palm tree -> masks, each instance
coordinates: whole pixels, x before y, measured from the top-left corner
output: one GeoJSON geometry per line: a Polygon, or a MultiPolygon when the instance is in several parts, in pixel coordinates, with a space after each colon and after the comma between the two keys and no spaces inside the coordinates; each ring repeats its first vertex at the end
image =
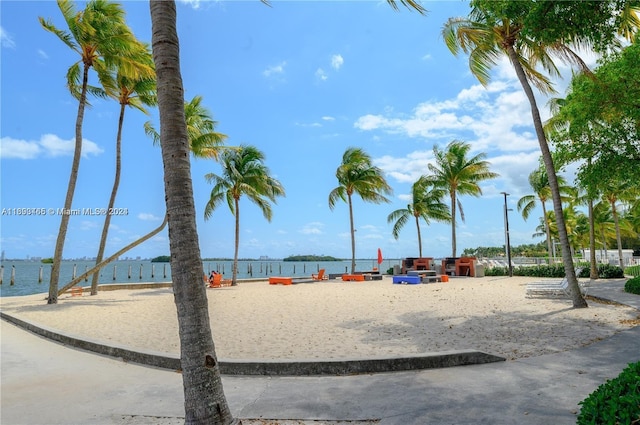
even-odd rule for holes
{"type": "MultiPolygon", "coordinates": [[[[166,200],[169,214],[171,261],[176,307],[178,312],[182,371],[185,400],[185,423],[189,425],[212,424],[229,425],[234,421],[224,394],[214,347],[207,308],[206,293],[201,281],[202,266],[195,223],[195,209],[190,175],[189,152],[183,147],[188,144],[183,104],[184,99],[179,57],[179,45],[176,26],[176,6],[173,0],[150,0],[150,6],[152,27],[154,60],[158,74],[158,102],[162,127],[161,141],[166,179],[166,200]]],[[[424,14],[424,9],[413,0],[400,0],[403,4],[424,14]]],[[[395,6],[394,0],[387,1],[395,6]]]]}
{"type": "Polygon", "coordinates": [[[185,424],[205,424],[214,423],[226,425],[232,423],[233,418],[224,393],[211,330],[206,290],[202,282],[203,269],[196,225],[196,216],[191,175],[189,142],[184,113],[184,93],[180,71],[179,46],[176,25],[176,6],[174,1],[150,1],[152,29],[152,47],[157,76],[158,103],[161,126],[161,143],[165,185],[165,196],[167,208],[173,289],[177,312],[181,352],[181,363],[184,393],[185,424]]]}
{"type": "MultiPolygon", "coordinates": [[[[548,252],[550,256],[552,251],[551,240],[551,236],[548,230],[549,225],[547,219],[547,215],[546,202],[550,200],[551,196],[551,191],[547,174],[543,166],[542,166],[529,174],[528,181],[534,193],[520,198],[517,203],[517,210],[522,213],[524,220],[527,220],[539,200],[542,208],[545,226],[545,230],[548,252]]],[[[558,180],[563,202],[570,200],[570,198],[564,194],[569,194],[572,188],[566,185],[565,180],[562,176],[558,176],[558,180]]]]}
{"type": "Polygon", "coordinates": [[[422,243],[419,219],[422,218],[428,225],[433,220],[444,222],[451,222],[451,215],[448,206],[442,202],[442,198],[446,195],[446,191],[442,189],[434,187],[433,183],[427,176],[422,176],[412,186],[412,202],[404,209],[398,209],[389,214],[387,218],[388,223],[395,222],[392,232],[395,239],[398,239],[400,231],[409,220],[414,217],[417,230],[419,253],[419,257],[422,257],[422,243]]]}
{"type": "Polygon", "coordinates": [[[372,165],[371,157],[363,150],[359,148],[350,147],[344,152],[341,165],[336,169],[336,175],[339,185],[330,192],[328,201],[330,209],[333,210],[338,200],[348,202],[351,234],[351,250],[352,254],[351,273],[355,273],[355,229],[354,225],[352,197],[354,193],[357,193],[363,201],[378,204],[385,202],[391,202],[383,195],[389,195],[393,193],[392,188],[388,185],[381,169],[372,165]]]}
{"type": "MultiPolygon", "coordinates": [[[[120,106],[116,144],[116,161],[114,183],[107,208],[109,212],[114,206],[120,181],[121,167],[121,152],[122,132],[125,112],[127,106],[137,109],[146,114],[148,113],[144,106],[155,106],[157,101],[156,94],[155,72],[151,75],[139,72],[134,75],[127,75],[122,72],[125,70],[118,70],[117,75],[113,78],[102,80],[107,95],[119,102],[120,106]]],[[[111,214],[106,214],[101,235],[98,252],[96,256],[96,264],[100,263],[103,258],[111,218],[111,214]]],[[[153,69],[153,61],[148,45],[141,45],[139,60],[145,69],[153,69]]],[[[92,278],[91,295],[96,295],[100,273],[98,269],[92,278]]]]}
{"type": "Polygon", "coordinates": [[[448,144],[445,150],[441,150],[435,145],[433,150],[434,154],[435,164],[428,164],[428,168],[433,174],[430,178],[437,187],[444,189],[450,197],[452,232],[452,257],[456,257],[456,212],[459,208],[461,221],[465,220],[464,212],[458,195],[480,196],[482,191],[478,183],[498,176],[498,174],[490,171],[488,162],[483,160],[487,154],[481,153],[469,159],[467,156],[472,146],[461,141],[455,140],[448,144]]]}
{"type": "MultiPolygon", "coordinates": [[[[58,0],[58,6],[68,27],[68,31],[60,30],[49,20],[38,18],[44,29],[56,35],[59,39],[80,56],[79,60],[70,67],[67,73],[67,85],[72,95],[79,100],[75,129],[75,144],[70,176],[64,206],[67,211],[71,209],[76,185],[82,151],[82,127],[88,92],[100,93],[88,85],[90,68],[97,70],[99,78],[105,76],[109,68],[116,65],[125,68],[136,67],[135,61],[131,59],[131,49],[135,50],[137,43],[132,33],[125,23],[123,10],[120,5],[102,0],[91,0],[83,11],[76,11],[73,3],[67,0],[58,0]]],[[[70,215],[63,213],[56,242],[47,301],[50,305],[57,303],[57,297],[60,268],[70,215]]]]}
{"type": "MultiPolygon", "coordinates": [[[[202,104],[202,96],[195,96],[192,100],[184,103],[184,110],[191,153],[197,158],[210,158],[217,161],[222,150],[231,148],[223,145],[228,136],[214,130],[219,123],[212,118],[211,112],[202,104]]],[[[152,138],[155,144],[159,144],[160,140],[160,136],[150,121],[144,124],[145,133],[152,138]]]]}
{"type": "Polygon", "coordinates": [[[526,16],[511,16],[517,8],[510,10],[500,9],[500,4],[494,4],[498,11],[490,10],[490,6],[485,3],[474,2],[468,19],[460,18],[450,18],[443,28],[443,36],[450,51],[456,56],[461,50],[469,54],[469,63],[471,71],[484,86],[490,81],[489,71],[501,55],[506,55],[511,63],[530,103],[533,122],[547,173],[553,201],[555,218],[557,223],[564,268],[572,293],[573,307],[583,308],[588,306],[581,294],[576,275],[562,209],[562,202],[555,168],[531,84],[535,86],[543,93],[551,93],[553,89],[550,80],[534,68],[538,63],[554,76],[559,74],[550,55],[555,54],[566,61],[583,64],[567,44],[561,42],[549,43],[542,42],[524,34],[526,16]]]}
{"type": "Polygon", "coordinates": [[[244,195],[260,208],[267,221],[271,221],[272,215],[272,210],[270,202],[276,202],[276,197],[285,196],[285,190],[279,181],[271,176],[269,170],[263,163],[265,158],[264,154],[255,147],[242,145],[237,149],[224,151],[221,156],[221,163],[223,170],[223,175],[219,176],[213,173],[205,175],[206,182],[214,184],[209,200],[206,205],[204,214],[206,221],[210,218],[218,205],[225,199],[235,219],[235,238],[234,261],[232,279],[232,286],[237,285],[237,268],[239,245],[240,212],[239,207],[240,198],[244,195]]]}

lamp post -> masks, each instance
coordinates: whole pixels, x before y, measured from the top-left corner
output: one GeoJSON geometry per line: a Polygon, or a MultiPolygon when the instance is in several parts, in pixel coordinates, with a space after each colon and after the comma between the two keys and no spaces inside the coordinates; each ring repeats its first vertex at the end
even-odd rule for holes
{"type": "Polygon", "coordinates": [[[508,265],[508,273],[509,277],[513,277],[513,272],[512,268],[511,259],[510,238],[509,233],[508,212],[507,203],[507,196],[509,196],[509,193],[501,192],[504,196],[504,210],[505,232],[505,242],[506,250],[508,265]]]}

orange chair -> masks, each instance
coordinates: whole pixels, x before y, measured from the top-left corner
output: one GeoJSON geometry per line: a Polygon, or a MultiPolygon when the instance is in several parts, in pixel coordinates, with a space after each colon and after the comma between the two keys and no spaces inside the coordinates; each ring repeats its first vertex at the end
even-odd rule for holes
{"type": "Polygon", "coordinates": [[[316,274],[312,274],[312,279],[314,280],[318,280],[318,281],[327,279],[324,274],[325,273],[325,269],[320,269],[317,275],[316,274]]]}
{"type": "Polygon", "coordinates": [[[223,274],[215,274],[212,279],[209,280],[209,287],[212,288],[217,288],[221,287],[222,275],[223,274]]]}

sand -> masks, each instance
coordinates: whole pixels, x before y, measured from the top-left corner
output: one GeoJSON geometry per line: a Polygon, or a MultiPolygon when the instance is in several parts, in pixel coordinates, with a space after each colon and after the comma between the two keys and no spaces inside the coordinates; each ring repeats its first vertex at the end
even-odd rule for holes
{"type": "MultiPolygon", "coordinates": [[[[393,285],[389,276],[381,281],[353,282],[330,281],[298,284],[289,286],[269,285],[266,281],[241,283],[236,287],[207,290],[212,329],[218,358],[231,360],[290,359],[348,359],[404,356],[451,350],[472,349],[515,359],[569,350],[601,340],[638,323],[639,311],[629,307],[593,302],[588,309],[573,309],[569,299],[526,298],[525,284],[536,279],[516,277],[453,278],[450,282],[418,285],[393,285]]],[[[170,288],[157,289],[105,291],[96,296],[72,297],[66,294],[61,296],[57,305],[45,305],[45,294],[1,298],[1,307],[4,312],[43,326],[77,336],[135,349],[179,355],[178,329],[174,297],[170,288]]]]}

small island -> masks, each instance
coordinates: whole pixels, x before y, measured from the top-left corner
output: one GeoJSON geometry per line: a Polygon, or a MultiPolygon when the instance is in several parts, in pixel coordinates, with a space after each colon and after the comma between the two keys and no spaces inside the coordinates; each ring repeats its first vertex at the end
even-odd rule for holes
{"type": "Polygon", "coordinates": [[[159,256],[152,259],[151,260],[152,263],[157,263],[155,262],[164,263],[169,263],[170,261],[170,256],[165,255],[163,256],[159,256]]]}
{"type": "Polygon", "coordinates": [[[294,262],[292,261],[301,262],[311,262],[311,261],[315,262],[338,261],[342,261],[342,259],[337,258],[330,256],[306,255],[293,255],[283,259],[283,261],[288,262],[294,262]]]}

